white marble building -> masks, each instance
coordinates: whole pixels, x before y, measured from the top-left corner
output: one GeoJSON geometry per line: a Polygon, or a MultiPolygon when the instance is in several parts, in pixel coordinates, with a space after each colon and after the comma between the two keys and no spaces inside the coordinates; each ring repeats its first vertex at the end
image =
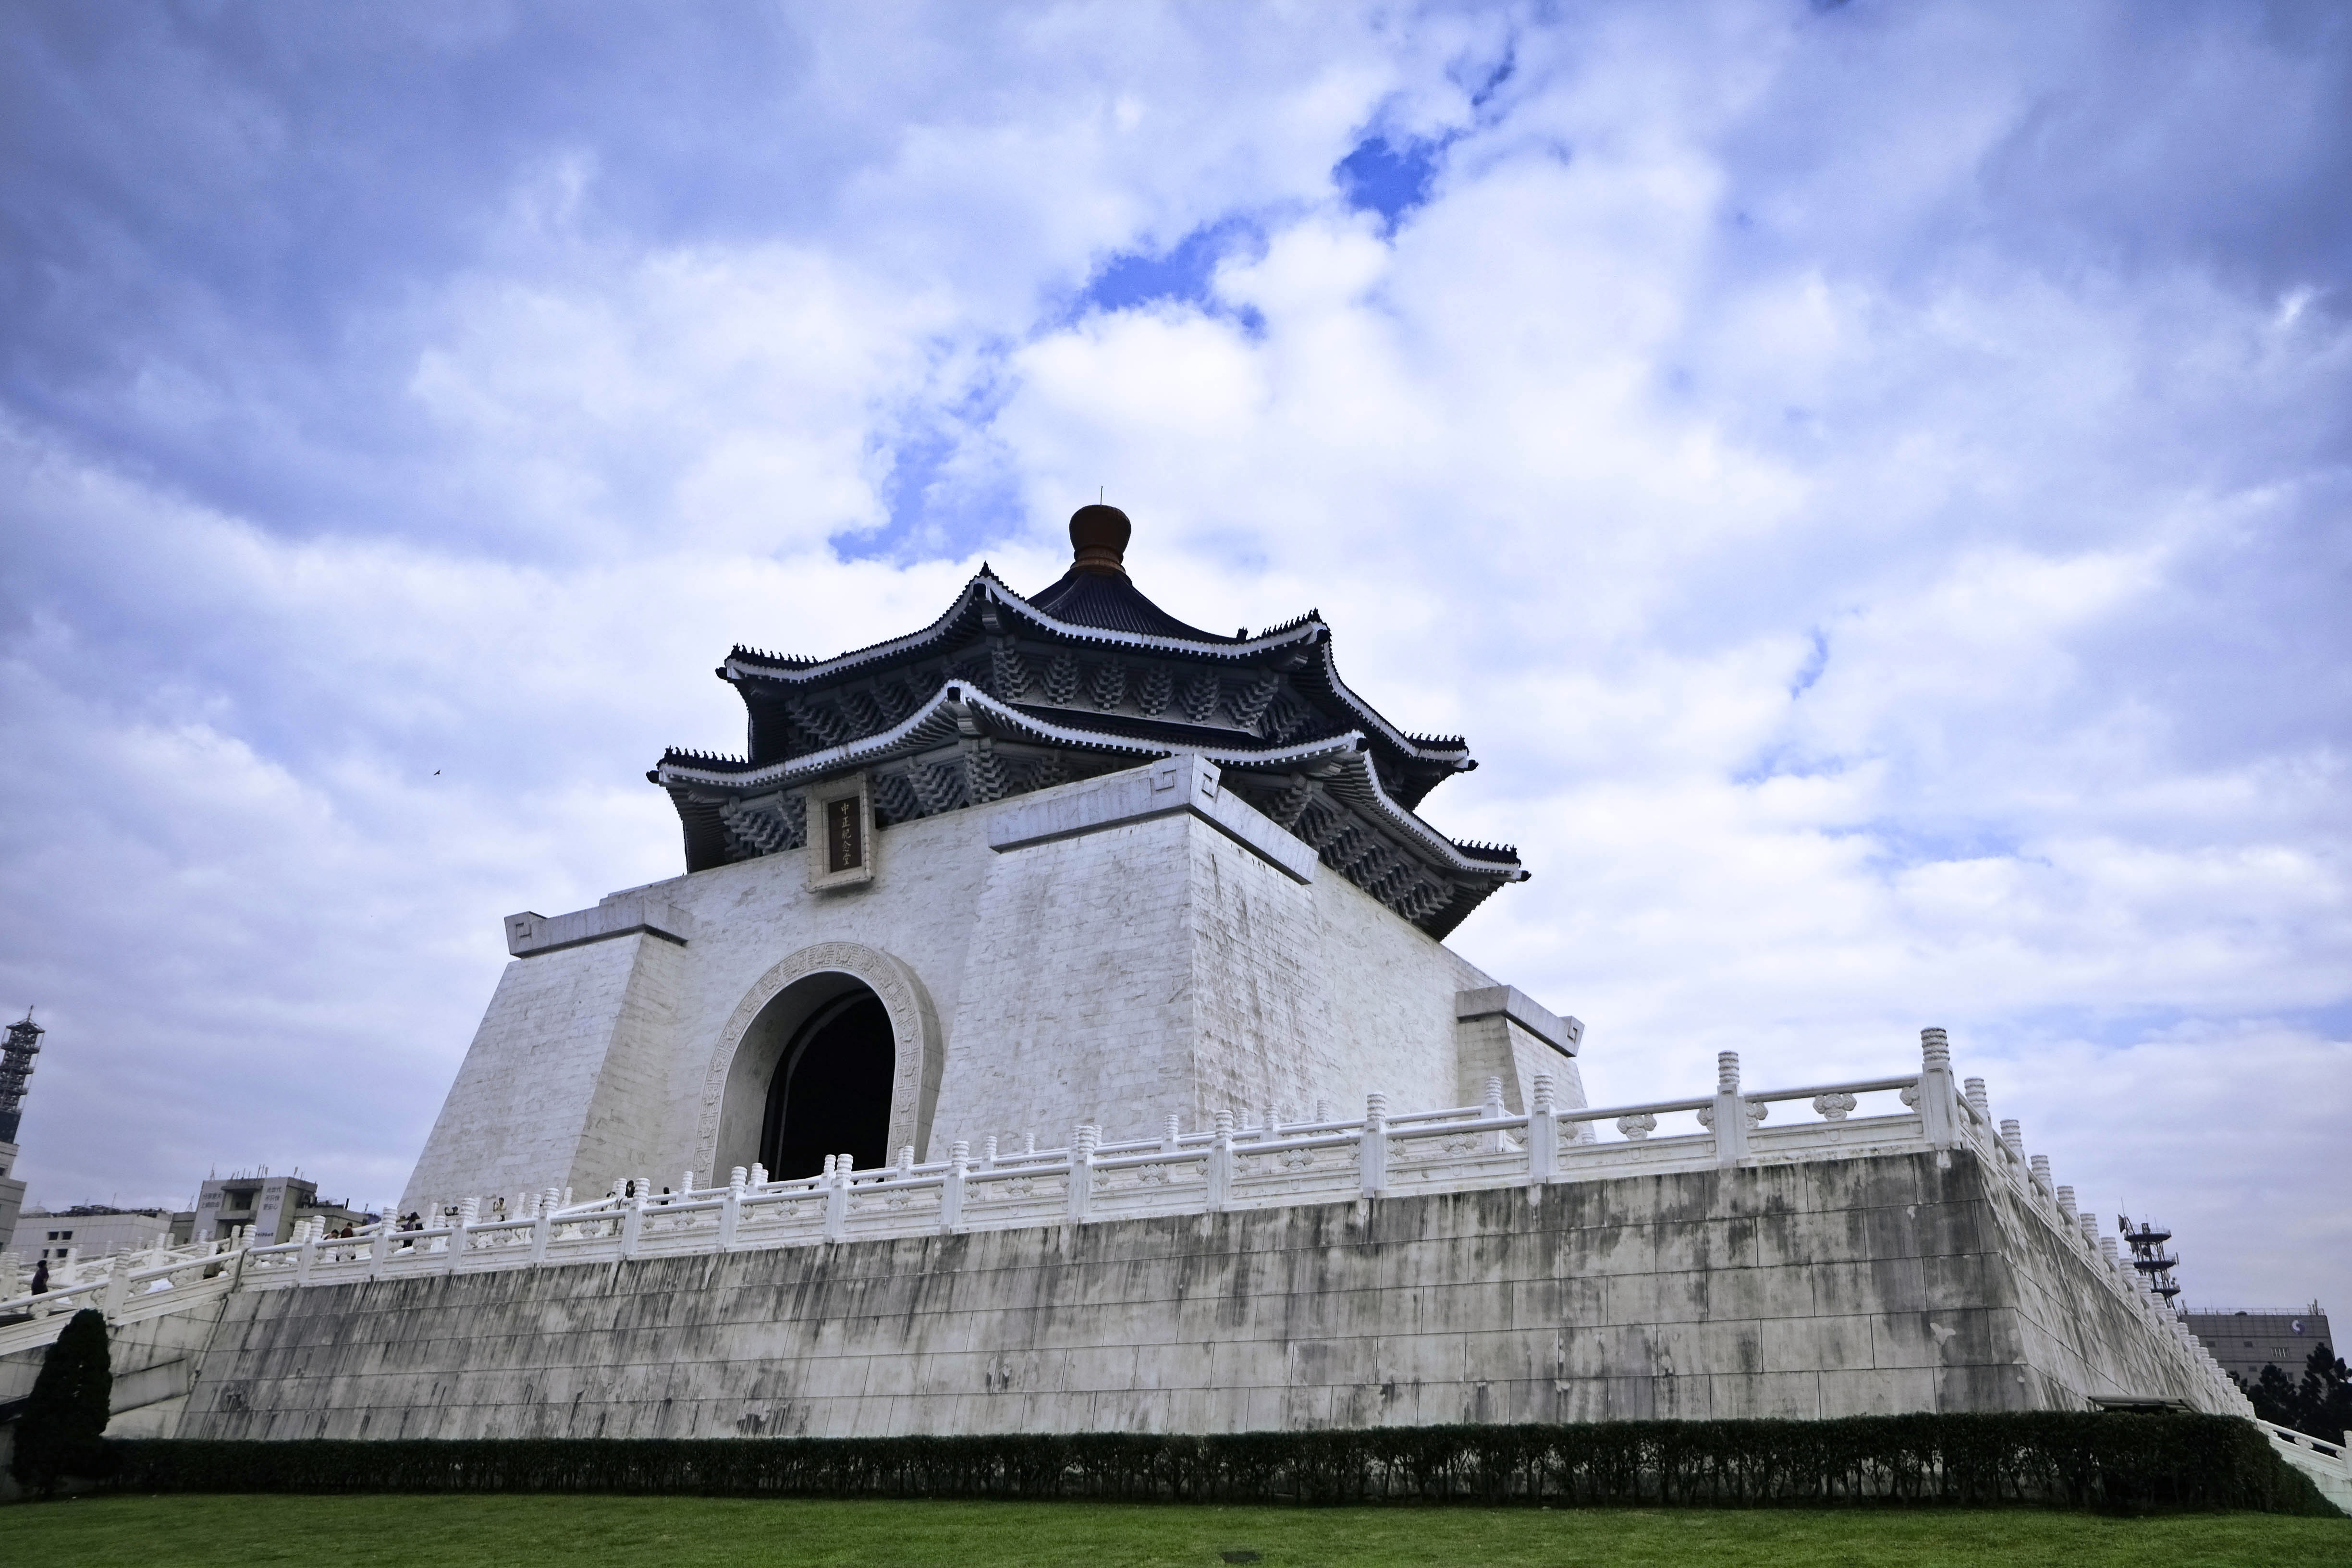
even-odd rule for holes
{"type": "MultiPolygon", "coordinates": [[[[101,1310],[114,1335],[118,1431],[222,1439],[830,1436],[1013,1432],[1178,1432],[2176,1405],[2244,1414],[2247,1403],[1974,1079],[1956,1081],[1945,1030],[1923,1028],[1918,1057],[1875,1079],[1759,1088],[1722,1052],[1713,1085],[1657,1085],[1633,1104],[1589,1106],[1574,1061],[1582,1032],[1443,945],[1469,909],[1525,872],[1508,848],[1452,842],[1417,815],[1433,786],[1473,764],[1461,740],[1399,731],[1340,682],[1319,617],[1229,638],[1174,622],[1126,580],[1124,516],[1092,507],[1074,518],[1072,572],[1031,600],[982,572],[929,628],[825,661],[736,649],[720,671],[747,705],[747,756],[667,755],[651,774],[680,813],[687,872],[565,915],[509,917],[509,964],[401,1205],[428,1223],[335,1237],[323,1214],[272,1233],[65,1269],[37,1300],[0,1264],[0,1399],[28,1386],[68,1309],[101,1310]]],[[[2288,1461],[2351,1496],[2342,1459],[2271,1428],[2288,1461]]]]}
{"type": "Polygon", "coordinates": [[[1116,1140],[1234,1111],[1243,1126],[1357,1114],[1372,1090],[1415,1107],[1475,1103],[1491,1075],[1523,1111],[1538,1071],[1551,1073],[1563,1106],[1584,1104],[1574,1060],[1582,1030],[1447,950],[1441,938],[1492,890],[1527,876],[1509,849],[1450,841],[1414,809],[1437,782],[1475,765],[1461,740],[1398,731],[1340,682],[1320,617],[1229,638],[1176,622],[1133,588],[1121,565],[1129,524],[1114,508],[1087,507],[1072,521],[1073,569],[1031,601],[984,572],[924,631],[824,661],[736,649],[719,673],[745,700],[751,742],[742,759],[671,752],[651,774],[680,810],[688,871],[570,914],[509,918],[509,963],[403,1199],[404,1211],[478,1194],[599,1193],[632,1178],[667,1186],[740,1165],[797,1177],[845,1152],[860,1166],[941,1156],[947,1142],[1063,1145],[1082,1122],[1116,1140]]]}

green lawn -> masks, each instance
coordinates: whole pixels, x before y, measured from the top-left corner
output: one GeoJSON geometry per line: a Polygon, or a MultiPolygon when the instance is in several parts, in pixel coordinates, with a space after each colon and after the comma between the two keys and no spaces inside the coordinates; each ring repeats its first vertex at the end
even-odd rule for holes
{"type": "Polygon", "coordinates": [[[1221,1568],[1226,1552],[1255,1551],[1265,1564],[1591,1565],[1595,1568],[1686,1568],[1686,1564],[1768,1565],[2057,1565],[2061,1568],[2352,1565],[2352,1521],[2238,1514],[2126,1520],[2042,1510],[1584,1510],[1355,1509],[776,1500],[527,1496],[302,1497],[104,1497],[0,1508],[0,1563],[79,1568],[196,1568],[286,1563],[350,1568],[398,1564],[498,1568],[573,1563],[598,1568],[962,1568],[1151,1565],[1221,1568]]]}

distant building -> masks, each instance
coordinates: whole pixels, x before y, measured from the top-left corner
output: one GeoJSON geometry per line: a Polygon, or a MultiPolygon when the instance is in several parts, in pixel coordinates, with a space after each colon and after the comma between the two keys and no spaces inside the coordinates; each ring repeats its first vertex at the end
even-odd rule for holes
{"type": "Polygon", "coordinates": [[[78,1205],[64,1211],[28,1208],[21,1215],[17,1251],[28,1262],[37,1259],[61,1261],[68,1252],[79,1258],[103,1258],[118,1252],[143,1250],[163,1243],[170,1233],[170,1212],[160,1209],[121,1209],[104,1205],[78,1205]]]}
{"type": "Polygon", "coordinates": [[[2305,1309],[2264,1308],[2241,1310],[2213,1309],[2186,1312],[2185,1322],[2223,1368],[2250,1385],[2257,1381],[2264,1364],[2276,1364],[2291,1382],[2299,1379],[2312,1349],[2323,1343],[2336,1346],[2335,1354],[2344,1353],[2332,1336],[2327,1316],[2315,1300],[2305,1309]]]}
{"type": "Polygon", "coordinates": [[[190,1239],[200,1242],[226,1237],[240,1227],[253,1227],[257,1244],[269,1245],[291,1240],[293,1226],[299,1221],[324,1217],[331,1229],[372,1223],[376,1216],[347,1206],[339,1201],[319,1199],[316,1184],[296,1176],[270,1176],[265,1172],[207,1179],[200,1188],[190,1239]]]}

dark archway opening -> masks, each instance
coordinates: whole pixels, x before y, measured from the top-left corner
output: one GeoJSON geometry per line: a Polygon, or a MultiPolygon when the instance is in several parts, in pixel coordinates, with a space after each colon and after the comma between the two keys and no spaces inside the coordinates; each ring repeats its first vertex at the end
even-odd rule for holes
{"type": "Polygon", "coordinates": [[[771,1081],[761,1143],[761,1160],[772,1179],[796,1179],[819,1174],[827,1155],[848,1152],[856,1169],[875,1169],[888,1163],[888,1128],[896,1052],[888,1016],[878,997],[861,988],[820,1008],[801,1028],[781,1058],[771,1081]]]}

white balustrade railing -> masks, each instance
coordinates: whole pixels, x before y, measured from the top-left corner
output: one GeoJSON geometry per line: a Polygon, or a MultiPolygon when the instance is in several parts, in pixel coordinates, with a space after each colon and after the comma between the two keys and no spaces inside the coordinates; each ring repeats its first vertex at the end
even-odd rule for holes
{"type": "Polygon", "coordinates": [[[2295,1429],[2256,1418],[2255,1425],[2275,1444],[2283,1447],[2297,1449],[2324,1460],[2332,1460],[2335,1468],[2348,1479],[2352,1479],[2352,1432],[2347,1432],[2341,1442],[2316,1437],[2295,1429]]]}
{"type": "Polygon", "coordinates": [[[135,1322],[215,1298],[235,1287],[245,1253],[242,1237],[175,1248],[162,1247],[96,1259],[78,1260],[50,1274],[50,1288],[37,1294],[13,1290],[0,1303],[0,1355],[48,1343],[74,1312],[85,1309],[100,1310],[110,1323],[135,1322]]]}
{"type": "Polygon", "coordinates": [[[1527,1112],[1507,1112],[1497,1079],[1478,1105],[1391,1115],[1383,1095],[1370,1095],[1363,1119],[1239,1127],[1229,1111],[1188,1134],[1171,1121],[1160,1138],[1105,1144],[1094,1126],[1080,1127],[1069,1148],[1001,1152],[992,1138],[976,1159],[961,1142],[942,1160],[855,1170],[847,1155],[828,1157],[819,1175],[782,1181],[738,1167],[725,1184],[653,1194],[643,1176],[616,1181],[613,1195],[580,1205],[551,1190],[484,1219],[478,1197],[433,1208],[439,1223],[404,1231],[391,1218],[351,1237],[327,1237],[322,1220],[301,1221],[287,1244],[247,1247],[247,1238],[75,1267],[45,1294],[0,1300],[0,1353],[10,1348],[12,1314],[45,1319],[83,1305],[101,1307],[111,1320],[158,1309],[145,1293],[188,1292],[202,1279],[219,1288],[286,1288],[415,1275],[551,1266],[1225,1211],[1877,1154],[1969,1148],[2118,1299],[2168,1340],[2225,1408],[2252,1410],[2226,1374],[2073,1202],[2073,1188],[2053,1185],[2046,1158],[2026,1156],[2016,1122],[1994,1123],[1981,1079],[1956,1086],[1944,1030],[1923,1030],[1921,1070],[1899,1076],[1769,1090],[1743,1090],[1737,1053],[1722,1052],[1713,1095],[1603,1108],[1559,1107],[1549,1075],[1538,1074],[1527,1112]]]}
{"type": "Polygon", "coordinates": [[[2254,1424],[2270,1441],[2281,1459],[2308,1477],[2328,1502],[2343,1512],[2352,1513],[2352,1432],[2346,1432],[2343,1442],[2333,1442],[2255,1417],[2254,1424]]]}
{"type": "Polygon", "coordinates": [[[1959,1126],[1947,1059],[1932,1058],[1918,1074],[1829,1085],[1742,1093],[1736,1054],[1723,1054],[1715,1095],[1615,1107],[1562,1108],[1543,1074],[1526,1113],[1506,1110],[1499,1079],[1489,1079],[1484,1104],[1391,1115],[1383,1096],[1370,1096],[1364,1118],[1240,1127],[1230,1112],[1188,1133],[1171,1122],[1159,1138],[1107,1143],[1087,1125],[1064,1148],[1001,1152],[991,1139],[977,1158],[961,1142],[942,1160],[855,1170],[847,1156],[828,1157],[819,1175],[783,1181],[738,1168],[727,1184],[659,1192],[641,1176],[616,1182],[612,1195],[568,1205],[551,1194],[520,1200],[515,1214],[480,1219],[480,1199],[432,1206],[438,1223],[410,1231],[381,1226],[341,1241],[301,1233],[286,1244],[251,1248],[245,1282],[265,1288],[404,1275],[589,1262],[1321,1203],[1408,1193],[1456,1191],[1955,1145],[1959,1126]],[[1767,1127],[1774,1106],[1810,1101],[1813,1119],[1767,1127]],[[1906,1100],[1856,1116],[1864,1098],[1897,1096],[1906,1100]]]}

